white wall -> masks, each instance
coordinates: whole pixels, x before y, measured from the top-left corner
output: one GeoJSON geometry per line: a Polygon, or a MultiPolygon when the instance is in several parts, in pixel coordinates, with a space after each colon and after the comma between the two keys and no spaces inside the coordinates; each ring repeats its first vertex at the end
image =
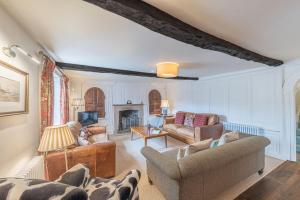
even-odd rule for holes
{"type": "Polygon", "coordinates": [[[215,113],[221,115],[223,120],[225,121],[243,124],[253,125],[261,127],[265,130],[264,136],[268,137],[271,141],[271,145],[267,149],[267,153],[280,158],[284,157],[284,149],[286,144],[280,142],[283,135],[283,124],[282,113],[283,99],[282,82],[283,72],[282,68],[271,68],[228,74],[205,78],[198,81],[176,81],[172,82],[167,85],[167,95],[174,113],[179,110],[195,112],[200,112],[215,113]]]}
{"type": "MultiPolygon", "coordinates": [[[[166,85],[159,81],[148,81],[130,80],[126,81],[124,80],[120,81],[98,80],[85,80],[78,78],[70,78],[71,102],[73,98],[84,98],[84,95],[87,90],[92,87],[97,87],[103,90],[105,97],[105,108],[106,114],[105,119],[107,122],[107,128],[109,133],[113,133],[114,121],[113,104],[126,104],[127,100],[131,100],[133,104],[137,104],[144,103],[144,119],[146,120],[148,116],[149,111],[148,102],[148,94],[152,89],[156,89],[161,92],[162,98],[166,97],[165,89],[166,85]]],[[[71,115],[71,119],[74,119],[73,107],[70,108],[71,115]]],[[[84,105],[83,107],[78,111],[84,111],[84,105]]],[[[75,119],[76,121],[77,112],[75,115],[75,119]]]]}
{"type": "MultiPolygon", "coordinates": [[[[22,166],[35,154],[39,139],[39,77],[39,67],[27,57],[22,54],[18,53],[16,58],[8,58],[0,51],[0,60],[8,63],[28,73],[29,73],[29,114],[15,115],[14,116],[0,117],[0,177],[7,176],[14,176],[22,166]]],[[[0,48],[7,46],[10,44],[17,44],[21,46],[29,52],[37,51],[38,47],[35,42],[32,41],[13,19],[8,16],[4,10],[0,6],[0,48]]]]}

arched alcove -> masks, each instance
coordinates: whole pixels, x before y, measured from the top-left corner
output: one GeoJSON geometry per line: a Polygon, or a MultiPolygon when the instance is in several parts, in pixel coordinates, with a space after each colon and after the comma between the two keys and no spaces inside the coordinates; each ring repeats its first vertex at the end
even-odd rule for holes
{"type": "Polygon", "coordinates": [[[159,114],[161,113],[161,107],[160,109],[161,99],[161,95],[159,91],[157,90],[151,90],[149,93],[148,97],[149,99],[149,113],[150,115],[159,114]]]}
{"type": "Polygon", "coordinates": [[[101,89],[96,87],[92,87],[87,90],[84,97],[85,101],[85,110],[88,111],[97,111],[98,113],[98,117],[100,118],[104,118],[105,116],[105,97],[104,93],[101,89]]]}

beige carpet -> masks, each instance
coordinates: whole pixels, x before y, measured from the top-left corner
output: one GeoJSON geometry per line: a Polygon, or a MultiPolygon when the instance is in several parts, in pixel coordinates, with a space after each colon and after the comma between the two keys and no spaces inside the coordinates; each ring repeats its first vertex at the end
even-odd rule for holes
{"type": "MultiPolygon", "coordinates": [[[[117,178],[121,179],[129,170],[134,169],[138,169],[141,171],[142,175],[141,179],[139,183],[139,192],[141,200],[164,200],[164,198],[155,185],[150,185],[147,180],[145,159],[141,153],[140,154],[140,150],[144,145],[144,141],[136,136],[132,142],[128,133],[124,135],[116,135],[110,136],[110,140],[115,141],[117,145],[117,149],[116,162],[117,168],[116,170],[117,178]]],[[[215,200],[229,200],[233,199],[248,188],[259,180],[282,163],[284,161],[269,157],[266,157],[266,165],[264,174],[261,176],[255,174],[242,181],[223,193],[218,196],[215,200]]],[[[163,139],[159,138],[148,140],[148,145],[158,150],[166,150],[163,139]]],[[[172,138],[168,137],[168,148],[172,148],[180,146],[184,146],[185,144],[179,141],[172,138]]]]}

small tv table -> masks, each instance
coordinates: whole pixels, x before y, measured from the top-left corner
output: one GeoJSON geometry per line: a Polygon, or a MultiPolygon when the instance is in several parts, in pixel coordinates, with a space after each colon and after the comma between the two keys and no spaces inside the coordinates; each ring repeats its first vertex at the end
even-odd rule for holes
{"type": "Polygon", "coordinates": [[[136,127],[131,127],[131,140],[133,140],[133,135],[134,133],[142,137],[143,139],[144,137],[144,143],[146,147],[147,145],[147,140],[152,138],[163,137],[164,137],[165,141],[165,146],[167,149],[167,137],[168,133],[167,132],[162,130],[158,133],[149,133],[148,128],[144,126],[134,126],[136,127]]]}

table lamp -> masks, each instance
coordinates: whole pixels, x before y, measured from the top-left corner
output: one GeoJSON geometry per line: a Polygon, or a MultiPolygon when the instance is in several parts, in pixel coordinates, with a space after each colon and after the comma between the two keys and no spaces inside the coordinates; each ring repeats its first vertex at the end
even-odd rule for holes
{"type": "Polygon", "coordinates": [[[44,152],[45,157],[46,156],[48,152],[53,151],[63,150],[65,154],[65,158],[66,170],[68,170],[67,148],[67,147],[75,143],[75,141],[74,137],[71,132],[71,131],[67,125],[59,125],[57,126],[50,126],[45,129],[40,142],[38,149],[39,152],[44,152]]]}
{"type": "Polygon", "coordinates": [[[162,114],[165,116],[167,116],[168,112],[169,104],[168,100],[161,100],[161,104],[162,114]]]}

